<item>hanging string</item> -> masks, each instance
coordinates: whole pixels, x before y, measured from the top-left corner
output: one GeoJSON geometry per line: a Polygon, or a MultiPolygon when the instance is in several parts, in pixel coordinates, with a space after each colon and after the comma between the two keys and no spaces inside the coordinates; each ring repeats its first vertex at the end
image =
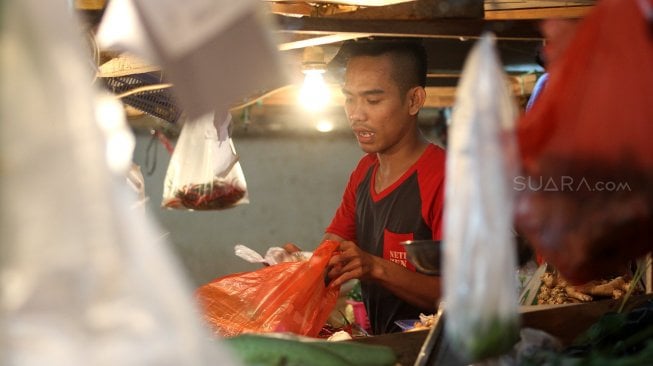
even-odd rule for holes
{"type": "Polygon", "coordinates": [[[156,168],[158,149],[156,142],[156,138],[155,131],[151,129],[151,137],[146,148],[145,155],[145,168],[147,176],[151,176],[154,172],[156,168]],[[152,156],[152,160],[150,162],[150,156],[152,156]]]}
{"type": "Polygon", "coordinates": [[[156,169],[157,162],[158,148],[157,140],[165,147],[169,154],[173,154],[174,148],[170,141],[166,138],[164,134],[154,129],[150,131],[151,137],[146,148],[145,155],[145,165],[146,173],[149,177],[153,174],[156,169]]]}

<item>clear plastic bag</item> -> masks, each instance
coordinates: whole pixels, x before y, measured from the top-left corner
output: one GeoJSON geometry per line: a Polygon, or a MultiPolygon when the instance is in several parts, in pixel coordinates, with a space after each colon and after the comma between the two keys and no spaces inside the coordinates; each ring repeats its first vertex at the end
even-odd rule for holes
{"type": "Polygon", "coordinates": [[[444,299],[447,336],[463,358],[473,361],[497,355],[510,349],[518,337],[518,310],[517,285],[514,273],[516,266],[515,242],[512,233],[513,194],[510,186],[515,173],[516,149],[513,127],[517,111],[496,53],[494,37],[485,33],[468,56],[458,89],[452,123],[450,128],[447,160],[444,239],[444,299]]]}
{"type": "Polygon", "coordinates": [[[226,118],[219,126],[220,134],[216,128],[213,114],[208,114],[196,120],[188,121],[184,124],[166,173],[162,203],[162,207],[176,209],[199,210],[217,210],[229,208],[241,204],[248,203],[247,187],[242,169],[232,141],[228,133],[228,128],[232,117],[228,113],[226,118]]]}

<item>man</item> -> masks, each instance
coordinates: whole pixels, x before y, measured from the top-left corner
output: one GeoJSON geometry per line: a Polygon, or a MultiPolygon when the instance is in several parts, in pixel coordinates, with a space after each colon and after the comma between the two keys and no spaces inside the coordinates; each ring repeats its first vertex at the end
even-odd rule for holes
{"type": "Polygon", "coordinates": [[[352,173],[343,196],[343,200],[326,232],[324,239],[341,241],[339,253],[331,258],[328,275],[334,287],[352,279],[361,279],[363,298],[374,334],[398,331],[395,320],[417,318],[421,312],[433,313],[441,293],[440,277],[418,273],[408,261],[401,241],[425,239],[440,240],[444,189],[444,151],[424,138],[417,125],[417,115],[425,101],[426,55],[423,47],[416,42],[382,41],[368,41],[351,44],[342,91],[346,97],[345,110],[352,129],[362,150],[367,153],[352,173]]]}

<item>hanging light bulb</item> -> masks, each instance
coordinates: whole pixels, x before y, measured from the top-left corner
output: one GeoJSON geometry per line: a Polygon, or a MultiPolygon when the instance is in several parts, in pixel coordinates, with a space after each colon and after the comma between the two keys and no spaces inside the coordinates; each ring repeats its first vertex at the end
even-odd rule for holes
{"type": "Polygon", "coordinates": [[[316,123],[315,127],[317,131],[325,133],[332,131],[334,129],[334,125],[333,124],[330,120],[326,119],[321,119],[316,123]]]}
{"type": "Polygon", "coordinates": [[[310,111],[321,111],[328,105],[330,98],[330,91],[324,80],[324,74],[326,71],[326,64],[324,61],[324,54],[321,47],[309,47],[304,50],[302,66],[302,71],[305,75],[304,81],[299,93],[299,102],[302,107],[310,111]]]}

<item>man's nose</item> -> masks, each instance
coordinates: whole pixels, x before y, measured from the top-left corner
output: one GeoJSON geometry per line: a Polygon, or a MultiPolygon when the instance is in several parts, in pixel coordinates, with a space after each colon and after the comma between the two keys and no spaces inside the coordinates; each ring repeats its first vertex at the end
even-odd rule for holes
{"type": "Polygon", "coordinates": [[[361,103],[355,102],[353,102],[347,109],[347,116],[349,121],[352,122],[360,121],[364,120],[365,116],[365,112],[363,107],[362,107],[361,103]]]}

